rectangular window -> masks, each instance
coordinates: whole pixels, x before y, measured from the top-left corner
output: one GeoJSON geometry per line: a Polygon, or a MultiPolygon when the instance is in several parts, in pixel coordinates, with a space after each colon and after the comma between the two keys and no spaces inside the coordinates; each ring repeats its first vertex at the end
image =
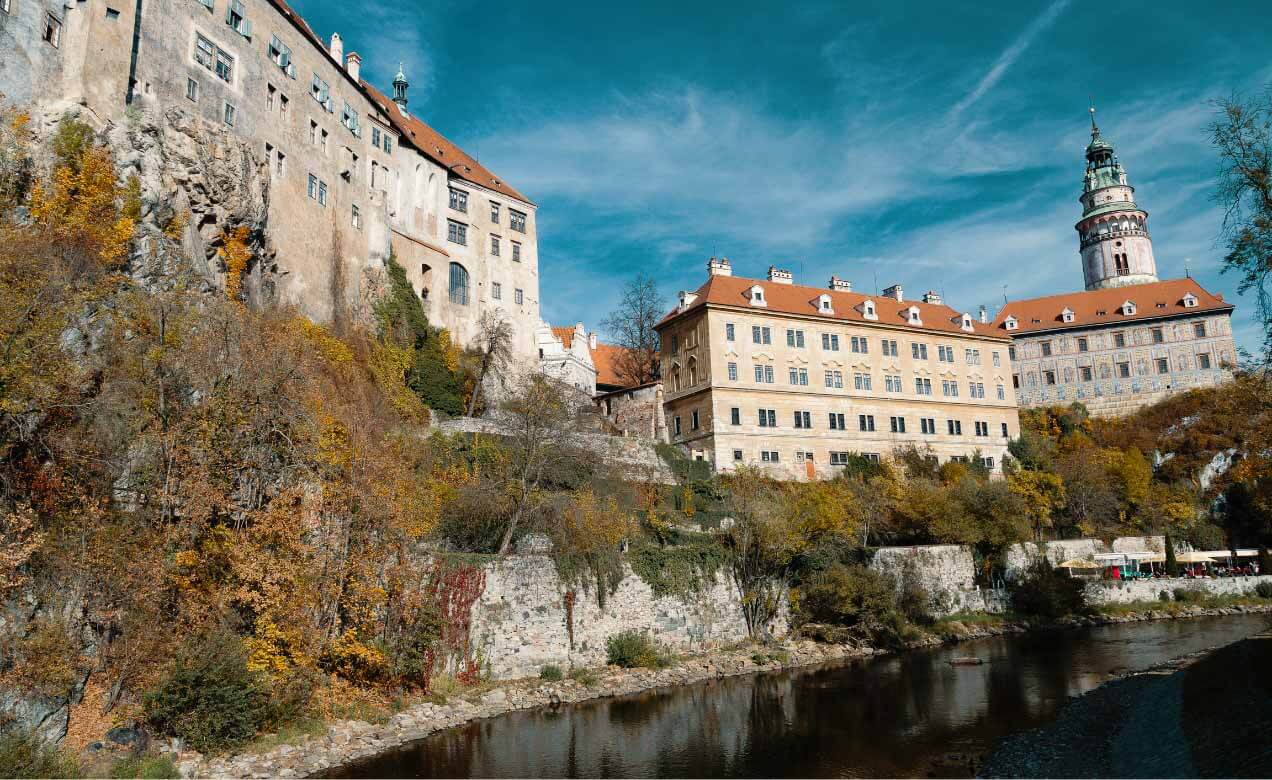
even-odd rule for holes
{"type": "Polygon", "coordinates": [[[289,115],[289,98],[285,95],[279,95],[279,110],[281,119],[286,120],[289,115]]]}
{"type": "Polygon", "coordinates": [[[729,362],[727,365],[727,373],[729,381],[737,381],[738,377],[737,362],[729,362]]]}
{"type": "Polygon", "coordinates": [[[838,335],[834,334],[822,333],[822,348],[826,351],[839,351],[839,342],[838,335]]]}
{"type": "Polygon", "coordinates": [[[735,325],[732,323],[726,323],[725,331],[726,339],[727,341],[731,342],[735,341],[735,325]]]}
{"type": "Polygon", "coordinates": [[[876,430],[874,416],[865,414],[859,414],[859,430],[867,432],[872,432],[876,430]]]}
{"type": "Polygon", "coordinates": [[[912,359],[919,360],[928,360],[928,354],[927,345],[919,343],[912,343],[912,359]]]}
{"type": "Polygon", "coordinates": [[[497,282],[491,282],[491,297],[495,300],[501,300],[502,296],[502,292],[501,283],[497,282]]]}
{"type": "Polygon", "coordinates": [[[801,368],[789,368],[789,379],[791,385],[799,385],[806,386],[808,383],[808,376],[807,369],[801,368]]]}
{"type": "Polygon", "coordinates": [[[1117,364],[1118,377],[1123,378],[1129,378],[1131,375],[1130,362],[1122,362],[1117,364]]]}
{"type": "Polygon", "coordinates": [[[735,462],[739,462],[743,460],[743,451],[739,449],[733,449],[733,459],[735,462]]]}
{"type": "Polygon", "coordinates": [[[267,84],[267,98],[266,102],[267,106],[267,110],[272,111],[276,101],[277,89],[271,84],[267,84]]]}
{"type": "Polygon", "coordinates": [[[1014,346],[1010,346],[1009,349],[1009,359],[1013,361],[1017,360],[1016,350],[1014,346]]]}
{"type": "Polygon", "coordinates": [[[387,130],[384,134],[382,147],[386,154],[391,154],[393,149],[393,142],[392,137],[387,130]]]}
{"type": "Polygon", "coordinates": [[[197,81],[191,78],[187,78],[186,98],[193,102],[198,102],[199,94],[199,85],[197,81]]]}
{"type": "Polygon", "coordinates": [[[1113,334],[1114,344],[1115,348],[1124,348],[1126,345],[1125,334],[1121,332],[1113,334]]]}
{"type": "Polygon", "coordinates": [[[762,451],[761,454],[763,462],[779,463],[779,455],[778,451],[762,451]]]}
{"type": "Polygon", "coordinates": [[[989,426],[987,422],[979,421],[975,421],[974,425],[975,427],[975,435],[979,437],[988,437],[989,433],[989,426]]]}
{"type": "Polygon", "coordinates": [[[491,201],[490,206],[490,219],[493,224],[499,224],[500,220],[500,204],[491,201]]]}
{"type": "Polygon", "coordinates": [[[1207,334],[1205,322],[1197,322],[1193,324],[1194,336],[1197,338],[1205,338],[1207,334]]]}
{"type": "Polygon", "coordinates": [[[921,428],[921,434],[934,435],[936,430],[935,422],[935,418],[920,418],[921,428]]]}
{"type": "Polygon", "coordinates": [[[491,238],[490,249],[490,254],[495,257],[500,256],[500,237],[491,235],[490,240],[491,238]]]}
{"type": "Polygon", "coordinates": [[[371,138],[371,142],[373,146],[378,148],[381,143],[381,132],[378,128],[373,126],[372,131],[371,138]]]}
{"type": "Polygon", "coordinates": [[[674,435],[679,436],[682,434],[681,417],[677,415],[673,419],[674,435]]]}
{"type": "Polygon", "coordinates": [[[885,356],[898,357],[898,346],[897,341],[888,339],[881,339],[882,353],[885,356]]]}
{"type": "Polygon", "coordinates": [[[952,347],[942,345],[938,345],[938,362],[954,363],[954,352],[952,347]]]}
{"type": "Polygon", "coordinates": [[[515,262],[521,262],[521,243],[514,241],[511,242],[512,248],[512,260],[515,262]]]}
{"type": "Polygon", "coordinates": [[[1009,438],[1009,434],[1008,423],[1002,421],[1001,426],[1001,433],[1003,438],[1009,438]]]}
{"type": "Polygon", "coordinates": [[[234,60],[233,56],[216,46],[208,39],[196,33],[196,40],[195,59],[198,64],[215,73],[217,77],[228,83],[232,81],[233,76],[234,60]]]}
{"type": "Polygon", "coordinates": [[[1164,331],[1161,327],[1151,328],[1151,337],[1152,343],[1159,344],[1164,342],[1164,331]]]}
{"type": "Polygon", "coordinates": [[[448,241],[461,245],[466,245],[466,241],[467,225],[453,220],[448,220],[448,233],[447,235],[448,241]]]}
{"type": "Polygon", "coordinates": [[[316,199],[317,195],[317,183],[318,181],[315,175],[311,173],[308,176],[308,197],[311,199],[316,199]]]}
{"type": "Polygon", "coordinates": [[[224,105],[223,118],[225,125],[234,126],[236,115],[236,108],[231,104],[227,102],[224,105]]]}
{"type": "Polygon", "coordinates": [[[832,451],[830,454],[830,461],[831,465],[848,465],[849,452],[832,451]]]}
{"type": "Polygon", "coordinates": [[[753,367],[754,369],[755,383],[763,383],[764,379],[764,375],[763,366],[759,364],[755,364],[753,367]]]}
{"type": "Polygon", "coordinates": [[[832,412],[828,414],[829,420],[829,428],[832,430],[846,430],[845,419],[845,415],[842,413],[836,413],[832,412]]]}
{"type": "Polygon", "coordinates": [[[1079,353],[1084,353],[1089,351],[1089,343],[1087,338],[1083,337],[1079,337],[1077,340],[1077,348],[1079,353]]]}
{"type": "Polygon", "coordinates": [[[295,69],[292,59],[292,54],[290,48],[283,44],[277,36],[273,35],[271,38],[268,49],[268,55],[271,60],[290,77],[295,78],[295,69]]]}
{"type": "Polygon", "coordinates": [[[360,211],[358,205],[354,204],[352,206],[351,219],[352,225],[355,229],[362,230],[362,221],[360,211]]]}
{"type": "Polygon", "coordinates": [[[1211,368],[1211,364],[1210,355],[1207,353],[1201,353],[1197,355],[1198,369],[1207,370],[1211,368]]]}
{"type": "Polygon", "coordinates": [[[804,332],[801,330],[793,330],[789,329],[786,331],[787,343],[788,347],[804,348],[805,344],[804,332]]]}
{"type": "Polygon", "coordinates": [[[921,395],[932,395],[932,386],[930,378],[916,378],[915,381],[916,394],[921,395]]]}
{"type": "Polygon", "coordinates": [[[980,365],[980,353],[978,349],[965,349],[965,360],[968,365],[980,365]]]}
{"type": "Polygon", "coordinates": [[[1159,374],[1165,374],[1169,373],[1169,363],[1167,358],[1156,358],[1157,372],[1159,374]]]}
{"type": "Polygon", "coordinates": [[[49,13],[46,13],[42,35],[43,40],[56,48],[60,46],[60,36],[62,25],[59,19],[49,13]]]}
{"type": "Polygon", "coordinates": [[[861,354],[868,354],[868,341],[867,337],[852,336],[850,346],[851,352],[861,354]]]}
{"type": "Polygon", "coordinates": [[[326,183],[320,180],[318,184],[318,201],[320,205],[325,207],[327,201],[328,189],[326,183]]]}
{"type": "Polygon", "coordinates": [[[949,435],[961,435],[961,421],[955,420],[947,420],[947,427],[949,435]]]}
{"type": "Polygon", "coordinates": [[[992,362],[994,367],[1001,367],[1001,356],[999,352],[996,351],[992,353],[992,362]]]}
{"type": "Polygon", "coordinates": [[[281,178],[285,173],[286,155],[280,151],[278,151],[275,158],[276,166],[276,175],[281,178]]]}
{"type": "Polygon", "coordinates": [[[1089,382],[1093,380],[1093,372],[1091,366],[1080,366],[1079,371],[1080,381],[1085,382],[1089,382]]]}
{"type": "Polygon", "coordinates": [[[466,191],[454,188],[449,188],[449,207],[454,210],[465,213],[467,212],[468,195],[466,191]]]}
{"type": "Polygon", "coordinates": [[[524,300],[524,291],[518,287],[515,291],[514,299],[516,304],[519,305],[523,304],[524,300]]]}
{"type": "Polygon", "coordinates": [[[509,208],[509,227],[512,229],[522,233],[526,233],[526,214],[509,208]]]}
{"type": "Polygon", "coordinates": [[[905,417],[892,416],[890,419],[891,433],[905,433],[905,417]]]}
{"type": "Polygon", "coordinates": [[[758,409],[758,421],[759,427],[776,427],[776,411],[772,409],[758,409]]]}
{"type": "Polygon", "coordinates": [[[1054,371],[1043,371],[1045,384],[1050,385],[1056,385],[1056,375],[1054,371]]]}
{"type": "Polygon", "coordinates": [[[854,389],[868,391],[872,390],[872,374],[854,373],[854,389]]]}
{"type": "Polygon", "coordinates": [[[1005,400],[1005,386],[1002,384],[998,384],[996,387],[996,392],[998,400],[1005,400]]]}
{"type": "Polygon", "coordinates": [[[7,14],[11,14],[11,6],[12,0],[0,0],[0,12],[7,14]]]}
{"type": "Polygon", "coordinates": [[[802,429],[811,429],[811,413],[807,411],[794,411],[794,420],[795,428],[802,429]]]}
{"type": "Polygon", "coordinates": [[[1040,344],[1041,355],[1044,357],[1048,357],[1052,355],[1052,346],[1050,341],[1041,341],[1040,344]]]}
{"type": "Polygon", "coordinates": [[[730,412],[730,421],[732,425],[736,426],[741,424],[740,413],[740,407],[731,407],[730,412]]]}
{"type": "Polygon", "coordinates": [[[691,418],[691,428],[696,431],[700,429],[700,424],[699,411],[695,409],[692,411],[691,418]]]}
{"type": "Polygon", "coordinates": [[[764,365],[764,382],[771,384],[775,382],[775,373],[772,365],[764,365]]]}
{"type": "Polygon", "coordinates": [[[227,13],[226,23],[229,27],[237,32],[244,37],[250,39],[252,32],[252,26],[250,20],[247,19],[244,5],[238,0],[231,0],[227,13]]]}

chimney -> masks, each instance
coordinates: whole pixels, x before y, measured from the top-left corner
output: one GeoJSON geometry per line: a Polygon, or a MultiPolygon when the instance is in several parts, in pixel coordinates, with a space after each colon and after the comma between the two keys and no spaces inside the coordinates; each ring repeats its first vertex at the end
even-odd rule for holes
{"type": "Polygon", "coordinates": [[[679,310],[683,311],[689,307],[697,298],[697,293],[686,291],[680,291],[678,296],[679,298],[679,310]]]}
{"type": "MultiPolygon", "coordinates": [[[[925,304],[939,305],[943,302],[940,295],[934,291],[930,290],[923,295],[922,299],[925,304]]],[[[900,299],[900,291],[898,288],[898,299],[900,299]]]]}
{"type": "Polygon", "coordinates": [[[338,63],[344,63],[344,58],[343,45],[341,37],[338,32],[331,35],[329,51],[333,59],[338,63]]]}
{"type": "Polygon", "coordinates": [[[346,55],[345,62],[346,71],[354,81],[360,83],[360,65],[362,58],[355,52],[351,52],[346,55]]]}
{"type": "Polygon", "coordinates": [[[588,334],[588,344],[590,350],[595,351],[597,347],[597,336],[595,332],[593,332],[588,334]]]}
{"type": "Polygon", "coordinates": [[[779,269],[774,266],[769,266],[767,280],[773,283],[790,285],[793,284],[793,275],[789,270],[779,269]]]}
{"type": "Polygon", "coordinates": [[[987,308],[983,303],[979,308],[979,322],[983,324],[988,324],[990,320],[989,319],[987,308]]]}
{"type": "Polygon", "coordinates": [[[899,302],[904,301],[902,284],[893,284],[883,290],[883,296],[891,298],[899,302]]]}
{"type": "Polygon", "coordinates": [[[829,282],[829,289],[841,292],[852,292],[852,285],[850,281],[842,279],[836,276],[832,275],[829,282]]]}
{"type": "Polygon", "coordinates": [[[708,270],[709,276],[731,276],[732,273],[730,261],[725,257],[717,258],[711,257],[708,262],[708,270]]]}

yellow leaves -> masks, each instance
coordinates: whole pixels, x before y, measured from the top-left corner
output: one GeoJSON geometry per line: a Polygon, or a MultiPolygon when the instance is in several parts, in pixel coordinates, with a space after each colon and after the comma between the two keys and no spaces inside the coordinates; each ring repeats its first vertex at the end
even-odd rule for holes
{"type": "Polygon", "coordinates": [[[632,519],[619,508],[614,496],[598,497],[591,489],[584,489],[574,493],[561,515],[559,538],[572,546],[575,552],[588,553],[614,549],[632,532],[632,519]]]}
{"type": "Polygon", "coordinates": [[[461,359],[463,355],[462,349],[456,344],[453,341],[448,330],[442,329],[437,336],[440,346],[444,364],[450,372],[455,373],[459,371],[461,359]]]}
{"type": "Polygon", "coordinates": [[[1018,471],[1008,476],[1007,480],[1010,491],[1021,499],[1031,523],[1037,532],[1052,526],[1053,512],[1064,506],[1065,496],[1065,487],[1061,477],[1051,472],[1033,471],[1018,471]]]}
{"type": "Polygon", "coordinates": [[[248,653],[247,667],[250,671],[263,673],[272,677],[282,677],[299,664],[307,664],[309,659],[301,657],[298,652],[299,640],[297,631],[293,628],[286,630],[281,628],[268,618],[263,617],[256,621],[254,634],[242,642],[248,653]]]}
{"type": "Polygon", "coordinates": [[[22,111],[18,111],[11,116],[9,124],[11,130],[16,134],[24,134],[31,118],[28,112],[22,111]]]}
{"type": "Polygon", "coordinates": [[[330,413],[320,412],[318,418],[318,433],[316,459],[320,462],[338,469],[347,469],[353,460],[353,449],[349,430],[342,421],[330,413]]]}
{"type": "Polygon", "coordinates": [[[17,506],[15,511],[6,513],[0,526],[0,597],[6,597],[16,588],[24,584],[28,579],[24,571],[25,565],[43,542],[45,535],[36,530],[37,515],[34,509],[28,503],[17,506]]]}
{"type": "Polygon", "coordinates": [[[414,358],[413,350],[408,347],[401,347],[382,340],[377,340],[372,345],[371,353],[368,358],[368,365],[379,389],[384,393],[395,410],[408,420],[422,423],[428,419],[428,411],[419,398],[405,383],[405,378],[414,358]]]}
{"type": "Polygon", "coordinates": [[[124,258],[136,227],[136,219],[127,215],[127,189],[117,186],[113,159],[107,150],[89,147],[81,156],[78,169],[65,165],[57,168],[48,184],[37,183],[32,189],[29,204],[32,221],[50,241],[68,250],[81,252],[88,258],[105,267],[115,266],[124,258]]]}
{"type": "Polygon", "coordinates": [[[175,213],[171,219],[163,228],[164,235],[169,239],[175,241],[181,238],[189,222],[190,214],[188,211],[180,211],[175,213]]]}
{"type": "Polygon", "coordinates": [[[240,226],[221,234],[222,246],[218,250],[218,255],[226,269],[226,295],[230,300],[239,301],[242,290],[242,277],[250,265],[253,255],[247,245],[250,232],[247,226],[240,226]]]}
{"type": "Polygon", "coordinates": [[[292,322],[294,327],[308,346],[316,350],[326,362],[337,368],[349,366],[354,360],[353,352],[346,343],[333,335],[323,326],[302,317],[296,317],[292,322]]]}
{"type": "Polygon", "coordinates": [[[354,630],[350,629],[332,644],[325,657],[325,665],[347,679],[362,682],[373,682],[382,679],[387,672],[387,659],[381,650],[363,643],[354,630]]]}

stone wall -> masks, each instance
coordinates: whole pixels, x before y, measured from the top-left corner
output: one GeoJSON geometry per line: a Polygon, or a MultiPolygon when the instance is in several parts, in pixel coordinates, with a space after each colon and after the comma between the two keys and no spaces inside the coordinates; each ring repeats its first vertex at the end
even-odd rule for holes
{"type": "Polygon", "coordinates": [[[1172,595],[1177,588],[1217,596],[1252,595],[1260,582],[1272,582],[1272,575],[1251,577],[1188,579],[1097,581],[1087,586],[1087,600],[1093,604],[1120,604],[1136,602],[1150,602],[1159,600],[1160,593],[1164,591],[1172,595]]]}
{"type": "MultiPolygon", "coordinates": [[[[594,586],[576,591],[572,600],[566,596],[570,589],[560,580],[550,557],[539,555],[515,555],[486,564],[484,591],[473,606],[471,635],[474,649],[493,677],[503,679],[538,675],[544,665],[553,664],[567,670],[572,666],[593,666],[605,663],[607,638],[623,630],[648,631],[660,642],[679,652],[696,652],[743,640],[748,635],[737,590],[722,572],[710,589],[687,599],[655,596],[647,583],[627,569],[615,592],[607,596],[604,608],[600,606],[594,586]]],[[[785,620],[780,620],[774,631],[785,632],[785,620]]]]}
{"type": "MultiPolygon", "coordinates": [[[[1050,541],[1039,544],[1030,542],[1012,545],[1006,550],[1005,567],[1008,579],[1014,578],[1042,553],[1054,564],[1071,559],[1091,560],[1095,554],[1115,552],[1128,552],[1143,551],[1164,552],[1164,536],[1146,537],[1117,537],[1109,545],[1098,539],[1078,539],[1050,541]]],[[[1180,553],[1187,548],[1182,543],[1177,549],[1180,553]]]]}
{"type": "Polygon", "coordinates": [[[975,563],[970,547],[958,545],[928,545],[920,546],[878,548],[870,568],[893,577],[899,589],[906,576],[915,577],[917,582],[931,597],[930,609],[938,617],[960,612],[1001,611],[1001,595],[994,590],[978,587],[975,581],[975,563]]]}

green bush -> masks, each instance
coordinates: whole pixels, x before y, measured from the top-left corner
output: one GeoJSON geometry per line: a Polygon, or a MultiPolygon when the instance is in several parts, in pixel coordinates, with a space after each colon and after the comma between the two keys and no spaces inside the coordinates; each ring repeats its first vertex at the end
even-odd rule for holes
{"type": "Polygon", "coordinates": [[[179,777],[179,773],[170,756],[151,756],[149,757],[132,757],[124,759],[114,764],[110,769],[109,777],[122,779],[135,778],[142,780],[160,780],[179,777]]]}
{"type": "Polygon", "coordinates": [[[546,665],[541,670],[539,676],[542,680],[555,682],[563,679],[563,673],[560,667],[555,665],[546,665]]]}
{"type": "Polygon", "coordinates": [[[1158,596],[1158,600],[1162,602],[1171,602],[1171,595],[1165,590],[1160,591],[1158,596]]]}
{"type": "Polygon", "coordinates": [[[1087,614],[1090,610],[1085,597],[1085,586],[1082,581],[1054,568],[1046,558],[1041,558],[1030,566],[1011,586],[1011,601],[1013,612],[1022,616],[1053,620],[1068,616],[1087,614]]]}
{"type": "Polygon", "coordinates": [[[1205,594],[1199,591],[1183,588],[1175,588],[1173,592],[1175,602],[1188,603],[1194,603],[1199,602],[1205,599],[1205,594]]]}
{"type": "Polygon", "coordinates": [[[582,667],[576,667],[571,670],[568,677],[582,685],[590,687],[596,684],[599,680],[598,676],[593,670],[582,667]]]}
{"type": "Polygon", "coordinates": [[[182,647],[167,674],[143,699],[146,721],[159,732],[178,736],[200,752],[210,752],[237,746],[250,740],[272,717],[270,693],[261,675],[248,670],[245,651],[239,638],[229,631],[220,631],[206,637],[195,639],[182,647]]]}
{"type": "Polygon", "coordinates": [[[896,611],[897,599],[894,585],[888,577],[863,565],[835,565],[814,575],[799,591],[798,605],[801,616],[808,621],[853,626],[896,611]]]}
{"type": "Polygon", "coordinates": [[[670,658],[647,634],[629,629],[609,637],[606,644],[607,654],[607,663],[625,668],[647,667],[652,668],[662,668],[670,665],[670,658]]]}
{"type": "Polygon", "coordinates": [[[80,777],[80,768],[74,760],[44,742],[33,734],[15,731],[0,734],[0,777],[11,778],[43,778],[80,777]]]}
{"type": "Polygon", "coordinates": [[[1255,588],[1255,592],[1258,597],[1266,599],[1272,599],[1272,582],[1263,581],[1258,583],[1255,588]]]}

